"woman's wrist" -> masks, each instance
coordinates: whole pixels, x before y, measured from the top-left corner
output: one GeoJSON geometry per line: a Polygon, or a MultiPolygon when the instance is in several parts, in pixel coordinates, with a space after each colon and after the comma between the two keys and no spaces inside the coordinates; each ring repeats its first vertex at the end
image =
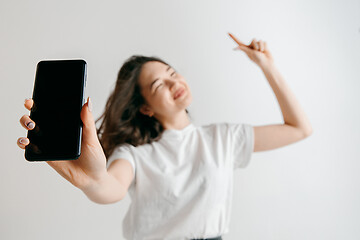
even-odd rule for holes
{"type": "Polygon", "coordinates": [[[276,67],[274,62],[265,62],[267,63],[259,64],[259,66],[264,72],[272,69],[276,67]]]}

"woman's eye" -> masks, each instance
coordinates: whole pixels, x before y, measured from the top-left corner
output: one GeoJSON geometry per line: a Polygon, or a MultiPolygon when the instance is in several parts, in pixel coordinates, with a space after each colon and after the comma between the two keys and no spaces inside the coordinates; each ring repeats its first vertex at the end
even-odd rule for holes
{"type": "MultiPolygon", "coordinates": [[[[160,84],[156,87],[155,92],[156,92],[159,87],[163,85],[163,83],[160,84]]],[[[175,76],[176,74],[176,72],[173,72],[171,75],[171,76],[175,76]]]]}
{"type": "Polygon", "coordinates": [[[160,84],[156,87],[155,91],[157,91],[158,88],[162,85],[164,85],[162,83],[160,84]]]}

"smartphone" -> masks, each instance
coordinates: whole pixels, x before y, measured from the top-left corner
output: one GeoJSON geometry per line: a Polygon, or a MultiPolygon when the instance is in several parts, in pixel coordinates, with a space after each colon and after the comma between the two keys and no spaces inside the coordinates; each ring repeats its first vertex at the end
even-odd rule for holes
{"type": "Polygon", "coordinates": [[[84,93],[86,85],[86,77],[87,65],[85,60],[81,59],[71,59],[67,60],[45,60],[41,61],[37,64],[32,98],[34,102],[33,106],[30,112],[30,117],[35,123],[35,128],[27,131],[27,137],[31,141],[25,148],[25,159],[29,161],[75,160],[81,155],[81,146],[82,128],[83,124],[80,117],[80,112],[85,101],[84,97],[84,93]]]}

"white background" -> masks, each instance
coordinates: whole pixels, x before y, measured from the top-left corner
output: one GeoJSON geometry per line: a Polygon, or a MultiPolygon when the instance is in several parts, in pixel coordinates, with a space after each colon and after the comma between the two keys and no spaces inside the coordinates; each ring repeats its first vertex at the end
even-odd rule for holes
{"type": "Polygon", "coordinates": [[[105,103],[115,83],[118,70],[126,59],[134,54],[159,57],[170,63],[189,83],[194,98],[189,110],[195,125],[219,122],[241,122],[259,125],[282,123],[283,119],[276,98],[260,68],[251,61],[244,52],[232,50],[236,45],[226,32],[231,32],[247,45],[253,38],[266,41],[279,69],[309,118],[315,132],[307,139],[275,150],[253,153],[249,167],[236,171],[232,219],[229,232],[223,239],[272,240],[344,240],[360,239],[360,158],[360,94],[360,1],[258,1],[194,1],[76,1],[72,0],[52,1],[6,1],[0,1],[0,93],[1,114],[0,221],[0,239],[8,240],[23,239],[31,240],[48,239],[98,239],[117,240],[122,239],[121,223],[129,204],[129,198],[115,204],[101,205],[92,202],[79,190],[64,179],[45,163],[30,163],[25,160],[24,151],[15,144],[18,138],[27,134],[18,121],[21,116],[30,112],[23,107],[24,99],[32,96],[36,62],[45,59],[84,58],[88,64],[88,78],[86,96],[92,97],[94,117],[98,118],[104,109],[105,103]]]}

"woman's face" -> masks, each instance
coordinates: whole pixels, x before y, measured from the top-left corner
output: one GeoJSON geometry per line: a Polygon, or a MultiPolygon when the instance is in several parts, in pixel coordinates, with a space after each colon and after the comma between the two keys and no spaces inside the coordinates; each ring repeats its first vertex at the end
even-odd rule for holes
{"type": "Polygon", "coordinates": [[[157,61],[151,61],[144,64],[142,67],[139,79],[139,84],[141,88],[141,94],[145,99],[147,104],[143,105],[140,110],[143,114],[156,117],[158,119],[164,119],[176,115],[187,108],[192,100],[190,89],[184,78],[170,66],[157,61]]]}

